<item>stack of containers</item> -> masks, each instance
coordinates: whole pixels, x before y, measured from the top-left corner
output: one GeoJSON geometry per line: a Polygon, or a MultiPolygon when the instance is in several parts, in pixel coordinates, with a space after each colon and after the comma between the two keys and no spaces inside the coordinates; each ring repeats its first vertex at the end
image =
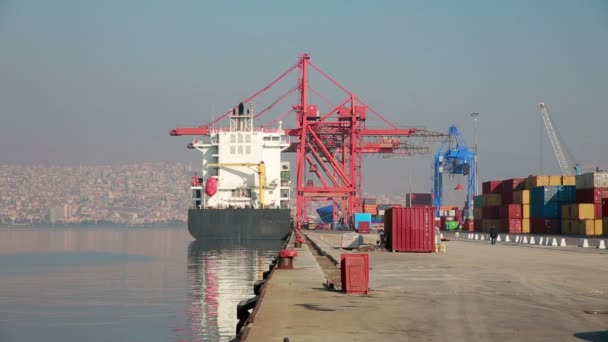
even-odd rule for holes
{"type": "Polygon", "coordinates": [[[463,214],[462,210],[458,209],[458,207],[454,206],[442,206],[439,211],[439,217],[440,225],[441,229],[453,230],[458,228],[458,227],[462,222],[463,214]]]}
{"type": "Polygon", "coordinates": [[[608,235],[608,227],[603,224],[603,219],[604,215],[602,202],[608,198],[608,172],[596,172],[575,176],[576,192],[576,203],[581,204],[576,207],[571,206],[563,209],[564,214],[569,215],[567,225],[567,234],[596,236],[599,235],[608,235]]]}
{"type": "Polygon", "coordinates": [[[375,218],[375,221],[373,218],[373,223],[377,223],[374,221],[384,222],[384,217],[386,210],[387,210],[393,206],[397,206],[399,205],[387,204],[378,204],[377,207],[378,208],[377,215],[375,218]]]}
{"type": "Polygon", "coordinates": [[[601,235],[608,236],[608,199],[603,199],[602,202],[603,222],[602,227],[603,225],[603,234],[601,235]]]}
{"type": "Polygon", "coordinates": [[[483,202],[483,195],[477,195],[479,196],[474,196],[473,211],[473,224],[472,228],[469,224],[469,231],[480,231],[482,226],[483,210],[482,212],[483,202]]]}
{"type": "Polygon", "coordinates": [[[500,231],[506,233],[520,233],[524,232],[524,219],[526,220],[528,232],[529,230],[529,206],[527,212],[524,212],[522,203],[514,203],[515,197],[515,192],[523,190],[524,186],[524,178],[513,178],[515,179],[504,180],[502,188],[502,205],[500,209],[499,215],[502,221],[500,228],[500,231]]]}
{"type": "Polygon", "coordinates": [[[475,225],[475,230],[485,232],[489,232],[494,227],[499,230],[503,222],[500,218],[500,207],[502,204],[502,197],[501,193],[502,191],[503,181],[489,181],[482,184],[481,216],[479,216],[480,212],[474,208],[474,215],[476,220],[481,220],[480,225],[475,225]],[[477,216],[475,216],[475,212],[477,212],[477,216]]]}
{"type": "Polygon", "coordinates": [[[407,193],[406,196],[406,206],[415,207],[429,207],[433,206],[433,194],[431,193],[407,193]]]}

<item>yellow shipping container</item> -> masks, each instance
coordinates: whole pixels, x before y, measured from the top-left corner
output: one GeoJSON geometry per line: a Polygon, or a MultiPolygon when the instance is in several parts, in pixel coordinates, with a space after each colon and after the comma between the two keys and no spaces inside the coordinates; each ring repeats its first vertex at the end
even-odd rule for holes
{"type": "Polygon", "coordinates": [[[572,186],[576,185],[576,176],[562,176],[562,185],[568,186],[572,186]]]}
{"type": "Polygon", "coordinates": [[[483,197],[483,207],[500,206],[502,201],[502,195],[500,194],[484,194],[483,197]]]}
{"type": "Polygon", "coordinates": [[[549,185],[552,186],[558,186],[562,185],[562,176],[549,176],[549,185]]]}
{"type": "Polygon", "coordinates": [[[562,218],[566,218],[582,220],[591,219],[595,219],[595,209],[593,204],[587,203],[576,203],[578,204],[562,205],[562,218]]]}
{"type": "Polygon", "coordinates": [[[517,191],[513,191],[513,203],[516,204],[530,204],[530,191],[528,190],[521,190],[517,191]]]}
{"type": "Polygon", "coordinates": [[[522,218],[525,219],[529,219],[530,217],[530,205],[526,204],[522,205],[522,218]]]}
{"type": "Polygon", "coordinates": [[[530,234],[530,219],[526,218],[522,219],[522,233],[528,234],[529,232],[530,234]]]}
{"type": "Polygon", "coordinates": [[[526,189],[530,189],[534,187],[546,186],[549,185],[549,176],[531,176],[526,179],[525,183],[525,187],[526,189]]]}
{"type": "Polygon", "coordinates": [[[595,220],[591,219],[592,220],[580,220],[579,222],[583,223],[582,224],[582,228],[583,228],[581,232],[582,233],[587,236],[593,236],[595,233],[595,220]]]}
{"type": "Polygon", "coordinates": [[[595,236],[599,236],[603,235],[603,224],[602,219],[596,219],[594,223],[594,234],[595,236]]]}

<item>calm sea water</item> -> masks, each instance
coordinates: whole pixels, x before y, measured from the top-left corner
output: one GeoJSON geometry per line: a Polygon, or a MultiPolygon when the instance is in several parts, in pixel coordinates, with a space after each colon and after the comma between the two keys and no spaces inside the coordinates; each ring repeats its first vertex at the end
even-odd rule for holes
{"type": "Polygon", "coordinates": [[[234,337],[236,324],[236,306],[239,301],[253,296],[252,284],[259,280],[281,245],[273,242],[257,242],[211,241],[203,243],[194,242],[185,227],[166,228],[0,228],[0,341],[229,341],[234,337]]]}

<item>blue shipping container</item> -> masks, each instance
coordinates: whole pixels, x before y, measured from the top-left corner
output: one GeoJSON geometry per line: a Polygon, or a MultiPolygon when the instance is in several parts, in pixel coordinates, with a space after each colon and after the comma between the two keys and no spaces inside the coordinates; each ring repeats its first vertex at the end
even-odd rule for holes
{"type": "Polygon", "coordinates": [[[329,205],[329,206],[322,207],[317,209],[316,210],[323,223],[327,224],[332,222],[333,220],[333,205],[329,205]]]}
{"type": "Polygon", "coordinates": [[[360,222],[369,222],[371,227],[372,218],[370,213],[355,213],[354,216],[354,221],[355,229],[358,229],[359,223],[360,222]]]}
{"type": "Polygon", "coordinates": [[[558,201],[564,204],[575,203],[576,201],[576,186],[560,186],[560,188],[558,192],[558,201]]]}
{"type": "Polygon", "coordinates": [[[553,201],[558,201],[557,194],[559,190],[560,186],[545,186],[541,187],[537,187],[531,188],[530,193],[530,200],[531,204],[547,203],[553,201]]]}

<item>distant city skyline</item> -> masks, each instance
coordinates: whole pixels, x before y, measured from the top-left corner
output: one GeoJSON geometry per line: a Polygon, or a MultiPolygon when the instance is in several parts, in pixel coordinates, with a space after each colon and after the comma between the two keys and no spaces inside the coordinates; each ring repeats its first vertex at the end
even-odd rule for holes
{"type": "MultiPolygon", "coordinates": [[[[5,0],[0,3],[0,38],[3,48],[0,70],[0,163],[71,165],[93,165],[159,161],[200,165],[200,154],[184,149],[190,138],[169,137],[168,131],[177,126],[194,126],[208,122],[266,84],[294,63],[299,53],[310,52],[313,62],[390,120],[403,126],[422,126],[435,131],[446,131],[451,124],[457,124],[470,147],[474,144],[472,112],[480,112],[478,124],[480,181],[521,177],[536,173],[555,174],[560,172],[539,117],[538,101],[545,101],[566,145],[588,172],[597,166],[608,169],[605,132],[608,122],[608,39],[608,3],[604,1],[474,1],[429,3],[422,1],[339,2],[309,1],[304,8],[289,2],[228,3],[187,1],[179,4],[143,1],[113,1],[101,2],[66,0],[44,2],[5,0]]],[[[367,157],[364,162],[364,192],[402,194],[408,191],[408,161],[367,157]]],[[[413,191],[430,192],[431,159],[439,145],[431,145],[431,154],[414,158],[413,191]]],[[[297,82],[293,78],[255,104],[260,111],[297,82]]],[[[331,102],[339,98],[337,93],[314,77],[310,79],[331,102]]],[[[260,122],[267,122],[280,115],[279,110],[260,122]]],[[[369,126],[380,126],[380,120],[370,119],[369,126]]],[[[466,183],[457,178],[452,183],[466,183]]]]}

